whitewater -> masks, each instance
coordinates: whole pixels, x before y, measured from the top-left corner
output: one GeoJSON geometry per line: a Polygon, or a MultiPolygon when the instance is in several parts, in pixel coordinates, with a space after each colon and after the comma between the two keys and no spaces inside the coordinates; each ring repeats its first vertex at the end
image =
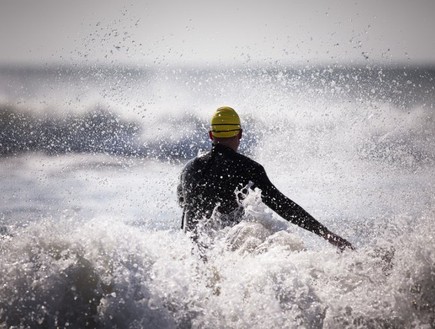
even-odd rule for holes
{"type": "Polygon", "coordinates": [[[382,67],[326,67],[146,68],[65,66],[61,67],[1,67],[0,77],[0,328],[435,328],[435,231],[434,227],[435,163],[435,70],[428,68],[382,67]],[[181,229],[181,210],[175,197],[179,173],[187,160],[209,149],[208,119],[218,106],[230,105],[240,113],[244,134],[240,151],[262,164],[273,184],[327,227],[352,243],[357,250],[340,253],[321,238],[284,221],[262,204],[260,190],[252,191],[244,201],[246,221],[203,238],[211,240],[206,259],[181,229]]]}

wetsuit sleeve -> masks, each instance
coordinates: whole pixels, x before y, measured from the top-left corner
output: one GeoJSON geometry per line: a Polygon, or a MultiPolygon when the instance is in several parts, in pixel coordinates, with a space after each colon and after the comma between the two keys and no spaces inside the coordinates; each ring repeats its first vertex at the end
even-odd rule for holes
{"type": "Polygon", "coordinates": [[[179,180],[179,182],[177,186],[177,198],[179,206],[183,208],[183,213],[181,221],[181,229],[184,229],[184,225],[185,209],[185,202],[183,192],[183,181],[182,177],[183,175],[183,171],[180,175],[179,180]]]}
{"type": "Polygon", "coordinates": [[[321,236],[326,232],[328,232],[327,228],[320,223],[300,206],[281,193],[270,181],[263,167],[258,171],[258,179],[255,185],[262,190],[262,199],[264,203],[282,217],[288,221],[314,233],[321,236]]]}
{"type": "Polygon", "coordinates": [[[181,206],[179,207],[184,207],[184,199],[182,191],[182,188],[181,177],[178,185],[177,188],[177,194],[178,204],[181,206]]]}
{"type": "Polygon", "coordinates": [[[185,185],[185,179],[189,163],[185,165],[181,172],[179,176],[177,188],[177,200],[180,207],[184,208],[185,206],[185,197],[184,195],[186,186],[185,185]]]}

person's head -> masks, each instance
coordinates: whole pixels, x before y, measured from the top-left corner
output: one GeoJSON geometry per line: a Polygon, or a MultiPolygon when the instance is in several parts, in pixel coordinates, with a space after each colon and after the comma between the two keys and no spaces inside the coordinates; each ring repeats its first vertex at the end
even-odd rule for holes
{"type": "Polygon", "coordinates": [[[215,144],[219,143],[231,148],[235,151],[237,151],[242,135],[242,130],[239,116],[233,108],[226,106],[217,109],[211,119],[211,127],[209,133],[210,138],[215,144]]]}

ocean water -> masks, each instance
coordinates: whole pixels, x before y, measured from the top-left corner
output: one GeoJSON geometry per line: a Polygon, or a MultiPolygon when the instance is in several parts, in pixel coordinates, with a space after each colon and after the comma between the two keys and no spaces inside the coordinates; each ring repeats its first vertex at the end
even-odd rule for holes
{"type": "Polygon", "coordinates": [[[428,68],[380,67],[170,68],[74,67],[1,67],[0,77],[0,328],[435,328],[435,192],[435,70],[428,68]],[[187,235],[180,231],[181,212],[175,194],[179,173],[185,161],[210,148],[207,133],[209,116],[221,105],[231,105],[239,111],[245,131],[240,151],[263,164],[274,185],[330,229],[353,243],[357,250],[340,253],[318,237],[284,221],[262,204],[260,191],[252,191],[245,200],[246,220],[233,228],[213,233],[205,261],[187,235]]]}

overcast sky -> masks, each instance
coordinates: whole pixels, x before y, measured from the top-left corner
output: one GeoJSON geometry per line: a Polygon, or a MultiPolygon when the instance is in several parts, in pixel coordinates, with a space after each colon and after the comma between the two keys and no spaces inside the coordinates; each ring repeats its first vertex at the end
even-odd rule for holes
{"type": "Polygon", "coordinates": [[[77,0],[0,0],[0,63],[52,63],[64,62],[111,63],[124,62],[148,65],[197,64],[247,64],[344,63],[379,62],[435,65],[435,0],[358,0],[354,1],[322,0],[231,0],[210,1],[202,0],[157,0],[153,1],[77,0]]]}

